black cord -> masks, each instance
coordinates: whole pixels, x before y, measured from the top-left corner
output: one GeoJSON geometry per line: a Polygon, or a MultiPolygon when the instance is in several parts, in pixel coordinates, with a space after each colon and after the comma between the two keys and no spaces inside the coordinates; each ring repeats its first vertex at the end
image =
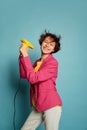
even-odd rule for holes
{"type": "Polygon", "coordinates": [[[14,130],[16,130],[16,123],[15,119],[16,115],[16,98],[18,93],[20,89],[20,80],[19,78],[18,87],[15,93],[14,98],[14,107],[13,120],[13,126],[14,130]]]}

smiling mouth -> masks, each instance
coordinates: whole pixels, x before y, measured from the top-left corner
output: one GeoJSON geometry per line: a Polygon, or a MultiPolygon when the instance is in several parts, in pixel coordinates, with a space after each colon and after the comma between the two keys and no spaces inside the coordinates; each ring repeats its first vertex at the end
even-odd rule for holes
{"type": "Polygon", "coordinates": [[[46,47],[44,47],[44,49],[50,51],[50,49],[46,47]]]}

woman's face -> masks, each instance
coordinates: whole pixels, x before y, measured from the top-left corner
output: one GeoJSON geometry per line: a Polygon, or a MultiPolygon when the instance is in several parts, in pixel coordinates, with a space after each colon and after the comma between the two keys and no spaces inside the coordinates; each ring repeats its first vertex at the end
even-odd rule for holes
{"type": "Polygon", "coordinates": [[[49,54],[53,52],[54,52],[55,45],[56,43],[55,44],[54,39],[49,36],[47,37],[46,37],[44,41],[43,41],[41,46],[41,50],[43,54],[49,54]]]}

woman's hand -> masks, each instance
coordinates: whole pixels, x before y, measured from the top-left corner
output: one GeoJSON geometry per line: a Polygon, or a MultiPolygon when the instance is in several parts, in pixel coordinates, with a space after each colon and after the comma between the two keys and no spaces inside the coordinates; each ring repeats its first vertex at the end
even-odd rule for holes
{"type": "Polygon", "coordinates": [[[20,54],[21,54],[25,57],[28,56],[28,48],[23,44],[22,43],[19,50],[20,54]]]}

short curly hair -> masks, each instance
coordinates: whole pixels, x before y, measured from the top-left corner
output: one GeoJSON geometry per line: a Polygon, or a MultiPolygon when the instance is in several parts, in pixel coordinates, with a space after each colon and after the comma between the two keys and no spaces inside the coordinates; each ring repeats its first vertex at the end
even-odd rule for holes
{"type": "Polygon", "coordinates": [[[42,45],[42,42],[46,39],[44,38],[51,37],[53,39],[56,44],[55,45],[54,52],[51,53],[56,53],[57,52],[61,49],[60,45],[61,46],[60,42],[61,36],[60,35],[58,36],[52,33],[48,32],[45,30],[45,33],[44,33],[40,35],[39,44],[42,45]]]}

